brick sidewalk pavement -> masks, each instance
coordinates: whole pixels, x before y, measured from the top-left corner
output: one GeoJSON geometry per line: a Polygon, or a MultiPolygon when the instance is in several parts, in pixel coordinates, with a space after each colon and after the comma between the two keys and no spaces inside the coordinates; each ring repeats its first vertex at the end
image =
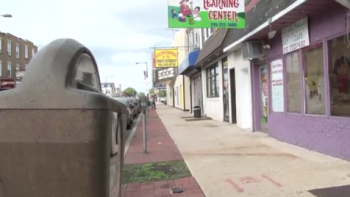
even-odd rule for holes
{"type": "MultiPolygon", "coordinates": [[[[125,157],[125,165],[130,164],[138,164],[155,162],[166,161],[172,161],[183,160],[183,158],[177,147],[172,139],[169,135],[164,125],[155,110],[150,109],[147,119],[148,154],[143,154],[143,134],[142,121],[139,121],[135,134],[131,142],[127,153],[125,157]]],[[[181,197],[205,197],[201,189],[196,180],[192,177],[175,180],[161,181],[149,183],[134,183],[123,185],[123,197],[170,197],[174,196],[181,197]],[[182,187],[185,192],[178,194],[170,194],[170,188],[174,186],[182,187]]]]}

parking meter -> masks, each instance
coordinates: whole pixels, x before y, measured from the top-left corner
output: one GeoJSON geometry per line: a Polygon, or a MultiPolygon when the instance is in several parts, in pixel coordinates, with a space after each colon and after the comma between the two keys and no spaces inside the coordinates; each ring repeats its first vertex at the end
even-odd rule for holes
{"type": "Polygon", "coordinates": [[[0,92],[0,197],[119,197],[121,192],[121,180],[124,152],[124,145],[123,134],[126,130],[127,110],[124,105],[102,94],[98,70],[95,59],[90,51],[75,40],[67,39],[59,39],[52,42],[40,50],[33,58],[30,63],[20,86],[14,89],[0,92]]]}

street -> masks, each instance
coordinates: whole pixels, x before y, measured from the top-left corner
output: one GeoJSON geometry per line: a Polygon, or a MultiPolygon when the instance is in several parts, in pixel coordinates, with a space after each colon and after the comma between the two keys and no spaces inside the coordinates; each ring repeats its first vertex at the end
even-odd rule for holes
{"type": "Polygon", "coordinates": [[[124,135],[124,142],[126,142],[128,138],[135,126],[139,118],[142,117],[142,113],[141,113],[135,118],[134,119],[134,120],[130,128],[131,129],[127,129],[125,134],[124,135]]]}

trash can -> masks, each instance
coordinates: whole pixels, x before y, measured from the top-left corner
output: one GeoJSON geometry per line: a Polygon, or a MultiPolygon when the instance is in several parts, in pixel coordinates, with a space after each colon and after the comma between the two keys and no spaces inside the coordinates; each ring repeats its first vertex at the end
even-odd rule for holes
{"type": "Polygon", "coordinates": [[[196,118],[200,118],[201,116],[201,107],[199,106],[195,106],[193,109],[194,113],[194,117],[196,118]]]}

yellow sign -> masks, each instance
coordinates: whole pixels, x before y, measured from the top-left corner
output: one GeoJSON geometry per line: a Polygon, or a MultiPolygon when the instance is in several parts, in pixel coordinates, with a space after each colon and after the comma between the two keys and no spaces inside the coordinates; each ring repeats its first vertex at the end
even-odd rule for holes
{"type": "Polygon", "coordinates": [[[178,50],[176,49],[155,49],[154,55],[155,61],[155,67],[158,68],[165,68],[178,67],[178,50]]]}

